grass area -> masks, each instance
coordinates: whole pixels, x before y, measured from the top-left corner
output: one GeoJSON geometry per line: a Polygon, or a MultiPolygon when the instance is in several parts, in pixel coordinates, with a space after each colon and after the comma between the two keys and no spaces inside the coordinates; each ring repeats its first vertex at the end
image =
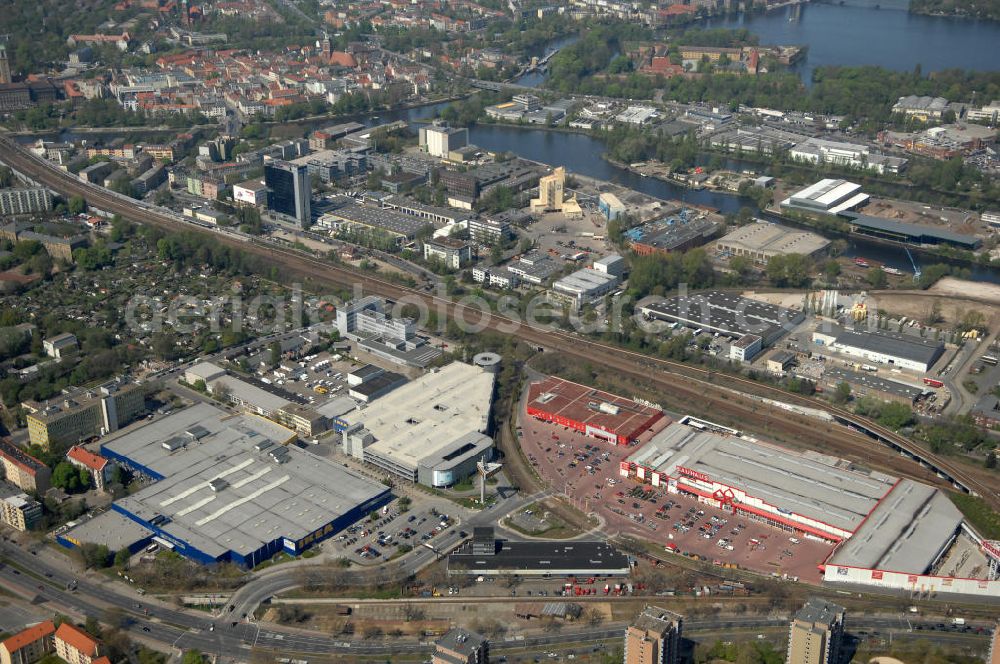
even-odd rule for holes
{"type": "Polygon", "coordinates": [[[949,496],[975,530],[985,538],[993,540],[1000,539],[1000,514],[990,508],[981,498],[958,492],[949,492],[949,496]]]}
{"type": "Polygon", "coordinates": [[[524,535],[537,537],[542,536],[553,539],[567,539],[580,534],[582,530],[572,525],[553,512],[553,510],[542,501],[531,505],[524,509],[534,512],[533,517],[544,521],[547,527],[531,530],[518,524],[513,517],[506,520],[504,525],[524,535]]]}

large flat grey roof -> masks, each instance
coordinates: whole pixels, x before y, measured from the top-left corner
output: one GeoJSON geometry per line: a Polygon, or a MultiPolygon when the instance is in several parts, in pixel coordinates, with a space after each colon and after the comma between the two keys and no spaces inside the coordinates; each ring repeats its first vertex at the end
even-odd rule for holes
{"type": "Polygon", "coordinates": [[[232,551],[243,556],[280,537],[299,540],[357,507],[384,494],[388,489],[335,463],[282,443],[290,438],[290,430],[256,416],[231,415],[203,402],[104,444],[104,450],[125,457],[164,478],[117,503],[119,508],[149,523],[159,514],[169,519],[159,529],[215,558],[232,551]],[[165,449],[163,441],[183,441],[173,450],[165,449]],[[282,463],[276,462],[271,453],[284,449],[282,463]]]}
{"type": "Polygon", "coordinates": [[[843,330],[836,333],[837,344],[901,358],[930,365],[940,356],[944,349],[943,342],[924,339],[910,335],[904,335],[888,332],[882,332],[874,333],[843,330]]]}
{"type": "Polygon", "coordinates": [[[705,474],[712,480],[743,491],[779,509],[808,517],[847,531],[854,531],[898,479],[875,472],[862,472],[850,469],[846,461],[814,452],[797,452],[780,448],[745,437],[729,436],[693,428],[676,422],[660,432],[646,445],[630,456],[628,460],[651,470],[677,477],[681,466],[705,474]]]}
{"type": "Polygon", "coordinates": [[[435,371],[430,372],[397,389],[349,417],[351,423],[362,422],[377,440],[365,450],[394,460],[401,464],[415,469],[423,459],[451,450],[454,442],[474,432],[481,433],[487,431],[495,376],[477,367],[460,362],[453,362],[435,371]]]}
{"type": "Polygon", "coordinates": [[[117,512],[109,510],[82,522],[59,534],[78,546],[85,543],[104,545],[112,552],[116,552],[148,538],[153,535],[153,531],[117,512]]]}
{"type": "Polygon", "coordinates": [[[963,520],[962,514],[946,495],[934,488],[903,478],[883,500],[851,538],[842,544],[828,561],[828,564],[919,574],[927,572],[949,543],[963,520]]]}

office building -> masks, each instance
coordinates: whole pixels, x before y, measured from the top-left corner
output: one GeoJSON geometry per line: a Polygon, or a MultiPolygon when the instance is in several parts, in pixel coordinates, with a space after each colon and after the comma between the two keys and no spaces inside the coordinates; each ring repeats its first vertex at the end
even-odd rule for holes
{"type": "Polygon", "coordinates": [[[908,159],[884,155],[873,150],[866,145],[855,144],[812,137],[792,147],[789,153],[793,159],[814,164],[833,164],[853,168],[873,171],[880,174],[888,173],[895,174],[904,169],[908,159]]]}
{"type": "Polygon", "coordinates": [[[30,188],[18,188],[0,189],[0,216],[24,215],[45,212],[52,208],[52,198],[50,192],[45,187],[34,187],[30,188]]]}
{"type": "Polygon", "coordinates": [[[268,206],[270,210],[293,219],[303,228],[308,228],[311,223],[311,184],[307,167],[303,165],[277,160],[272,160],[264,165],[264,180],[268,190],[268,206]]]}
{"type": "Polygon", "coordinates": [[[626,630],[624,649],[624,664],[677,664],[679,660],[680,641],[683,621],[682,615],[654,606],[647,606],[626,630]]]}
{"type": "Polygon", "coordinates": [[[750,362],[762,349],[762,338],[754,334],[745,334],[731,343],[729,359],[741,362],[750,362]]]}
{"type": "Polygon", "coordinates": [[[233,198],[237,205],[244,205],[256,207],[265,205],[267,201],[267,186],[261,179],[252,179],[233,185],[233,198]]]}
{"type": "Polygon", "coordinates": [[[484,244],[495,244],[513,236],[513,232],[508,221],[492,218],[476,218],[468,220],[468,227],[469,237],[472,241],[484,244]]]}
{"type": "Polygon", "coordinates": [[[90,437],[108,434],[131,422],[145,411],[145,398],[142,388],[117,381],[112,381],[93,389],[77,389],[61,396],[60,401],[43,403],[31,401],[23,402],[22,406],[27,414],[27,425],[31,443],[47,449],[77,442],[90,437]]]}
{"type": "Polygon", "coordinates": [[[33,528],[43,516],[42,505],[25,493],[16,493],[16,494],[0,498],[0,521],[21,532],[25,532],[33,528]]]}
{"type": "Polygon", "coordinates": [[[441,350],[427,343],[426,339],[416,335],[416,322],[408,318],[391,318],[384,313],[383,302],[379,297],[367,296],[344,304],[337,309],[337,327],[341,336],[356,342],[363,349],[389,361],[410,366],[424,367],[441,355],[441,350]]]}
{"type": "Polygon", "coordinates": [[[26,492],[41,494],[48,490],[50,483],[51,471],[43,462],[28,454],[8,440],[0,439],[0,478],[4,479],[26,492]]]}
{"type": "Polygon", "coordinates": [[[468,128],[462,128],[450,127],[447,122],[440,120],[435,120],[430,126],[422,126],[419,130],[419,145],[422,150],[435,157],[447,159],[450,152],[468,145],[468,128]]]}
{"type": "Polygon", "coordinates": [[[47,356],[57,359],[61,359],[66,356],[76,354],[79,348],[78,340],[72,333],[64,333],[43,340],[43,349],[47,356]]]}
{"type": "Polygon", "coordinates": [[[456,628],[449,631],[435,642],[435,650],[431,660],[433,664],[489,664],[489,643],[485,636],[469,630],[456,628]]]}
{"type": "Polygon", "coordinates": [[[839,662],[841,643],[844,629],[845,609],[820,598],[813,597],[796,613],[790,625],[788,645],[786,653],[786,664],[835,664],[839,662]]]}
{"type": "Polygon", "coordinates": [[[425,240],[423,244],[424,259],[430,261],[438,261],[450,270],[458,270],[472,262],[473,256],[473,248],[471,243],[446,236],[439,238],[425,240]]]}
{"type": "Polygon", "coordinates": [[[55,629],[54,623],[50,620],[28,627],[0,642],[0,664],[32,664],[52,652],[54,647],[53,640],[55,629]]]}
{"type": "Polygon", "coordinates": [[[818,234],[797,230],[771,223],[758,222],[742,226],[727,234],[716,242],[716,252],[728,258],[742,256],[751,260],[758,265],[766,265],[771,258],[778,255],[799,254],[808,257],[815,257],[827,248],[830,242],[818,234]]]}
{"type": "Polygon", "coordinates": [[[54,636],[55,653],[67,664],[91,664],[100,657],[100,642],[95,639],[85,632],[68,622],[64,622],[56,630],[54,636]]]}

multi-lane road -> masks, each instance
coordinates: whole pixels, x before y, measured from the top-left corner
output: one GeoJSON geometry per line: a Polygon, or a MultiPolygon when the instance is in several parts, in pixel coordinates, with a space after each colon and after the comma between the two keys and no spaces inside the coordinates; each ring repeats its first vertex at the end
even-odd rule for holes
{"type": "MultiPolygon", "coordinates": [[[[221,615],[209,616],[200,612],[182,610],[136,594],[134,590],[119,583],[81,578],[48,561],[48,555],[36,556],[10,542],[1,542],[0,550],[0,585],[54,610],[101,618],[109,607],[118,607],[126,616],[126,628],[133,636],[178,649],[194,649],[232,659],[249,659],[250,651],[256,648],[283,656],[357,653],[366,655],[426,653],[431,648],[428,644],[409,641],[350,641],[325,634],[261,624],[245,619],[240,608],[223,607],[221,615]],[[66,588],[75,580],[76,588],[71,591],[66,588]]],[[[491,645],[493,651],[536,649],[541,652],[568,644],[593,643],[621,638],[624,624],[607,623],[593,629],[564,631],[557,634],[506,638],[491,645]]],[[[781,615],[728,617],[685,621],[685,632],[690,635],[715,634],[722,630],[752,630],[778,627],[787,624],[788,617],[781,615]]],[[[912,622],[904,616],[851,616],[851,630],[908,632],[918,625],[933,629],[935,622],[912,622]]],[[[972,636],[952,632],[934,635],[973,644],[972,636]]],[[[261,591],[276,592],[286,589],[277,582],[274,586],[260,585],[261,591]]],[[[440,601],[488,601],[458,598],[440,601]]],[[[974,627],[990,627],[985,623],[971,622],[974,627]]]]}

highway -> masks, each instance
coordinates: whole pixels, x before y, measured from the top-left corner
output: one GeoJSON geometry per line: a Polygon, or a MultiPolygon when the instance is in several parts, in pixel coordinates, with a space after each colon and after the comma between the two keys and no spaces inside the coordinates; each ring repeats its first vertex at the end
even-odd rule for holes
{"type": "MultiPolygon", "coordinates": [[[[577,334],[532,325],[492,313],[485,327],[504,334],[515,334],[521,340],[646,380],[658,374],[657,384],[669,395],[673,390],[699,388],[704,394],[723,386],[765,395],[782,401],[827,411],[840,423],[878,439],[934,472],[960,490],[981,496],[993,509],[1000,511],[1000,498],[995,487],[987,485],[952,461],[923,449],[908,439],[866,418],[816,399],[795,394],[738,376],[722,374],[682,363],[652,357],[599,342],[577,334]]],[[[150,205],[83,182],[30,153],[5,136],[0,138],[3,159],[14,169],[67,196],[81,195],[92,205],[135,222],[155,225],[172,231],[183,230],[210,233],[221,243],[239,247],[247,252],[284,266],[290,275],[343,285],[361,284],[371,294],[422,304],[453,319],[480,320],[480,311],[435,295],[404,287],[377,277],[334,265],[300,252],[259,242],[243,234],[223,229],[213,230],[194,225],[150,205]]]]}

